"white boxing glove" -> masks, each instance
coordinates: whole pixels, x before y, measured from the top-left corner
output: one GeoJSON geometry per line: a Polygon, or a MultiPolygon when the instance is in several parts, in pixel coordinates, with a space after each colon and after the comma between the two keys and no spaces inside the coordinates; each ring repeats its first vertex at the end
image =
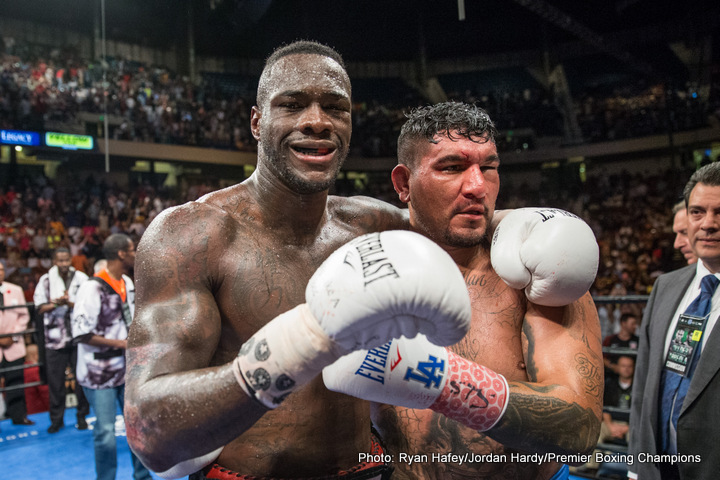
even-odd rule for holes
{"type": "Polygon", "coordinates": [[[504,413],[508,402],[509,390],[507,382],[503,376],[483,366],[474,363],[428,341],[421,333],[412,339],[402,338],[392,340],[381,346],[370,350],[358,350],[343,357],[323,370],[323,380],[327,389],[371,401],[417,409],[431,409],[478,431],[486,431],[495,426],[504,413]]]}
{"type": "Polygon", "coordinates": [[[528,300],[539,305],[552,306],[562,306],[572,303],[586,293],[594,281],[597,273],[599,258],[599,249],[593,231],[583,220],[571,213],[558,209],[544,208],[520,208],[509,213],[500,221],[494,232],[491,247],[491,263],[498,275],[512,288],[525,290],[528,300]]]}
{"type": "Polygon", "coordinates": [[[422,332],[435,344],[443,346],[455,344],[464,337],[470,327],[471,307],[465,282],[453,259],[433,241],[417,233],[406,231],[388,231],[363,235],[335,251],[318,269],[308,283],[306,290],[306,300],[314,316],[328,336],[348,351],[373,348],[402,335],[411,338],[422,332]]]}
{"type": "Polygon", "coordinates": [[[412,337],[421,331],[431,337],[433,341],[446,345],[459,341],[469,329],[471,317],[470,301],[462,275],[451,257],[436,244],[421,235],[407,231],[390,231],[364,235],[342,246],[323,263],[310,280],[306,290],[306,303],[280,315],[264,326],[243,345],[233,365],[236,378],[246,392],[269,408],[275,408],[294,390],[314,378],[322,369],[350,351],[361,348],[373,348],[402,335],[412,337]]]}

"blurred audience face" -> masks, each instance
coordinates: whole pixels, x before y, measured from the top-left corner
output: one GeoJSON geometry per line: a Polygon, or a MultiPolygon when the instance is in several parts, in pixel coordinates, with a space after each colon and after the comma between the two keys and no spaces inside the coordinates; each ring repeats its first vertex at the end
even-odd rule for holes
{"type": "Polygon", "coordinates": [[[687,212],[684,208],[675,213],[672,230],[676,235],[673,246],[683,254],[688,264],[692,264],[697,262],[697,257],[692,249],[688,238],[687,229],[687,212]]]}
{"type": "Polygon", "coordinates": [[[121,260],[125,269],[128,271],[132,270],[134,266],[136,254],[135,243],[131,240],[130,240],[127,247],[119,252],[118,253],[119,257],[121,260]]]}
{"type": "Polygon", "coordinates": [[[635,334],[637,329],[638,323],[636,316],[627,316],[621,323],[621,328],[626,331],[626,333],[633,335],[635,334]]]}
{"type": "Polygon", "coordinates": [[[697,256],[712,273],[720,273],[720,186],[714,186],[698,183],[690,193],[688,205],[688,236],[690,244],[697,256]]]}
{"type": "Polygon", "coordinates": [[[626,356],[622,356],[618,358],[617,365],[617,370],[619,378],[624,381],[628,381],[632,379],[634,374],[634,368],[635,364],[634,360],[630,357],[626,356]]]}
{"type": "Polygon", "coordinates": [[[69,253],[65,252],[56,252],[54,258],[54,263],[58,268],[60,275],[64,277],[68,274],[71,264],[71,257],[69,253]]]}

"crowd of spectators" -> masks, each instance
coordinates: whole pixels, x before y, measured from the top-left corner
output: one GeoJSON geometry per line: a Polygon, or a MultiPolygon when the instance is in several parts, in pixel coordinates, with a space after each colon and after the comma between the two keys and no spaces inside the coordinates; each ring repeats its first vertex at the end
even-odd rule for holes
{"type": "Polygon", "coordinates": [[[714,105],[709,96],[710,92],[703,92],[706,87],[690,82],[678,87],[670,87],[659,84],[648,85],[641,81],[635,84],[623,85],[617,88],[609,95],[594,95],[589,92],[580,96],[575,103],[578,114],[578,121],[583,133],[583,138],[590,142],[631,138],[691,130],[707,126],[711,118],[718,119],[718,105],[714,105]],[[702,101],[703,96],[709,101],[702,101]]]}
{"type": "MultiPolygon", "coordinates": [[[[63,188],[44,176],[17,179],[12,183],[0,186],[0,260],[5,264],[8,280],[23,286],[29,302],[37,279],[51,267],[50,255],[53,249],[61,245],[70,249],[74,267],[91,274],[94,260],[101,256],[100,247],[107,234],[124,232],[138,241],[151,221],[164,209],[199,197],[217,187],[207,183],[194,185],[184,192],[177,193],[145,184],[130,191],[97,180],[91,175],[78,185],[63,188]]],[[[600,268],[592,292],[596,296],[623,295],[648,295],[657,275],[680,266],[682,259],[673,247],[672,209],[690,172],[676,169],[670,169],[657,173],[631,174],[627,172],[609,175],[600,170],[576,186],[566,185],[576,193],[549,188],[542,184],[536,187],[508,185],[515,193],[502,194],[498,208],[514,208],[529,205],[557,207],[572,211],[586,220],[594,230],[600,247],[600,268]]],[[[621,313],[630,310],[639,315],[638,305],[599,305],[606,333],[612,332],[621,313]]],[[[374,180],[363,193],[392,201],[393,193],[389,178],[385,182],[374,180]]],[[[348,189],[341,194],[354,194],[353,189],[348,189]]]]}
{"type": "Polygon", "coordinates": [[[175,199],[149,185],[142,185],[130,192],[95,180],[90,174],[84,182],[71,188],[58,188],[53,181],[43,176],[31,178],[20,178],[9,184],[0,184],[0,260],[5,266],[8,281],[20,285],[25,292],[26,301],[32,302],[34,288],[39,278],[52,266],[51,255],[55,248],[62,246],[70,249],[73,267],[92,276],[94,262],[102,257],[102,243],[107,236],[113,233],[126,233],[136,240],[140,239],[148,224],[163,210],[181,201],[194,199],[210,190],[202,185],[194,187],[182,197],[175,199]]]}
{"type": "MultiPolygon", "coordinates": [[[[252,150],[257,147],[250,133],[250,107],[253,103],[257,79],[225,74],[205,74],[196,83],[161,66],[150,66],[120,58],[108,58],[105,63],[80,58],[71,47],[64,49],[6,43],[0,68],[0,127],[42,131],[50,124],[88,130],[81,120],[80,112],[99,115],[106,111],[112,120],[111,134],[114,139],[245,150],[252,150]]],[[[612,140],[700,128],[718,117],[718,105],[708,87],[689,83],[680,87],[639,83],[601,90],[578,87],[573,106],[585,142],[612,140]]],[[[450,99],[478,104],[488,111],[504,135],[499,140],[500,150],[532,148],[534,137],[564,136],[564,118],[551,92],[538,88],[500,86],[486,92],[472,88],[447,92],[450,99]],[[512,135],[519,131],[532,132],[527,138],[512,135]]],[[[364,88],[356,90],[354,109],[353,154],[374,157],[395,155],[398,132],[408,108],[426,103],[418,93],[398,82],[364,80],[364,88]]]]}
{"type": "MultiPolygon", "coordinates": [[[[208,74],[197,84],[164,68],[116,58],[103,65],[80,58],[72,48],[57,49],[6,42],[0,69],[0,127],[42,131],[49,122],[72,125],[82,112],[98,115],[106,110],[118,120],[111,134],[117,139],[251,150],[255,148],[249,127],[249,114],[257,79],[208,74]],[[103,80],[108,84],[108,96],[104,97],[103,80]]],[[[32,280],[50,266],[49,253],[61,243],[71,249],[77,266],[88,272],[106,233],[125,232],[139,238],[150,221],[165,207],[199,197],[213,187],[200,184],[182,195],[159,191],[148,184],[129,193],[89,178],[81,187],[62,192],[49,178],[15,179],[0,184],[0,257],[6,265],[8,276],[24,274],[18,282],[32,289],[32,280]]],[[[656,174],[590,175],[585,182],[568,182],[534,189],[515,185],[500,197],[508,208],[530,204],[563,207],[584,217],[596,232],[602,257],[594,295],[648,294],[655,277],[677,265],[672,246],[670,210],[690,172],[669,171],[656,174]]],[[[714,96],[697,94],[701,88],[691,85],[667,91],[664,86],[638,84],[610,92],[578,95],[575,106],[585,139],[592,141],[661,133],[669,127],[678,130],[704,127],[716,114],[711,103],[701,101],[714,96]]],[[[530,128],[536,135],[561,135],[563,119],[550,94],[540,89],[509,90],[505,88],[483,94],[473,89],[448,92],[452,99],[475,103],[487,109],[503,133],[498,141],[500,149],[521,148],[509,132],[530,128]]],[[[421,97],[397,83],[384,85],[384,101],[372,100],[373,83],[363,79],[355,93],[369,98],[357,98],[353,108],[353,154],[367,156],[394,156],[397,136],[408,108],[424,103],[421,97]]],[[[394,202],[390,181],[369,183],[364,193],[394,202]]],[[[354,194],[352,184],[337,188],[340,194],[354,194]]]]}
{"type": "MultiPolygon", "coordinates": [[[[4,54],[0,68],[0,128],[42,131],[49,125],[76,125],[83,113],[99,115],[106,110],[116,119],[111,136],[116,139],[245,150],[256,149],[249,127],[254,80],[209,75],[197,84],[164,68],[111,58],[106,67],[77,58],[71,50],[38,53],[31,49],[17,50],[15,55],[4,54]],[[108,80],[108,97],[104,97],[103,80],[108,80]]],[[[88,173],[80,184],[59,185],[43,175],[0,180],[0,256],[8,281],[22,286],[27,302],[31,304],[38,279],[51,267],[51,252],[62,245],[70,250],[73,266],[91,276],[105,238],[112,233],[127,233],[137,244],[151,221],[164,209],[199,197],[220,186],[208,182],[195,184],[182,193],[146,183],[130,190],[112,185],[88,173]]],[[[596,299],[633,295],[648,295],[657,276],[683,265],[685,260],[673,247],[672,210],[692,169],[672,168],[657,172],[611,174],[599,167],[582,179],[576,176],[560,181],[545,180],[536,187],[503,183],[498,208],[514,208],[531,205],[564,208],[584,218],[592,228],[600,248],[599,270],[591,292],[596,299]]],[[[711,102],[703,103],[696,85],[687,85],[682,89],[667,89],[662,85],[637,84],[602,95],[588,93],[578,96],[575,105],[584,139],[590,142],[634,137],[703,127],[718,117],[711,102]]],[[[563,136],[563,118],[549,93],[540,89],[498,90],[482,94],[471,89],[449,93],[450,99],[478,104],[489,111],[503,134],[498,140],[499,150],[532,148],[532,138],[517,133],[530,130],[534,136],[563,136]]],[[[425,102],[409,91],[397,94],[393,101],[357,98],[353,106],[353,155],[370,157],[395,156],[397,137],[407,109],[425,102]]],[[[597,301],[603,338],[611,338],[621,330],[621,318],[641,319],[644,303],[597,301]]],[[[354,179],[341,178],[336,185],[335,192],[344,196],[362,193],[399,205],[389,177],[374,175],[358,185],[354,179]]]]}
{"type": "Polygon", "coordinates": [[[227,95],[228,90],[219,87],[218,82],[210,80],[195,84],[186,77],[175,74],[167,69],[118,58],[109,58],[104,67],[102,62],[89,62],[78,57],[71,49],[20,49],[16,46],[13,51],[20,50],[21,55],[4,54],[0,68],[0,124],[2,128],[42,131],[49,125],[81,129],[67,133],[91,133],[78,114],[82,113],[95,114],[97,118],[106,111],[111,122],[111,136],[116,139],[145,142],[166,143],[230,149],[252,148],[249,126],[250,107],[245,97],[238,94],[227,95]],[[108,88],[105,96],[104,81],[108,88]]]}

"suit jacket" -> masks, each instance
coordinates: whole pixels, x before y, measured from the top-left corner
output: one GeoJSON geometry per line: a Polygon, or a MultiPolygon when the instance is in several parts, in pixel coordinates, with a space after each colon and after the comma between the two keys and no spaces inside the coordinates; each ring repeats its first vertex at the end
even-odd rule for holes
{"type": "MultiPolygon", "coordinates": [[[[629,437],[629,453],[633,455],[634,463],[629,470],[638,474],[638,480],[660,480],[660,474],[657,464],[646,458],[647,454],[656,455],[660,454],[658,424],[660,384],[666,353],[664,349],[666,335],[675,313],[696,272],[696,264],[659,276],[655,283],[647,305],[639,332],[640,339],[633,387],[629,437]]],[[[701,456],[678,464],[681,478],[689,480],[714,479],[720,469],[720,450],[713,441],[720,436],[720,322],[705,340],[706,344],[696,368],[680,413],[677,430],[677,445],[679,454],[701,456]]]]}
{"type": "MultiPolygon", "coordinates": [[[[13,308],[0,310],[0,333],[13,333],[23,331],[27,329],[30,317],[27,308],[23,307],[21,308],[13,308]]],[[[4,306],[21,305],[26,305],[26,300],[22,288],[14,284],[7,282],[3,282],[1,288],[4,302],[4,306]]],[[[26,355],[24,336],[18,336],[10,347],[6,348],[0,348],[0,360],[4,359],[8,361],[13,361],[22,358],[26,355]]]]}

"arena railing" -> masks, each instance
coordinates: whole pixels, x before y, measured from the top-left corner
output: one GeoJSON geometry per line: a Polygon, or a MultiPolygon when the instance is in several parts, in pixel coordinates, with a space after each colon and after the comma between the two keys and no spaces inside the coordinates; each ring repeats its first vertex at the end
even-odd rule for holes
{"type": "MultiPolygon", "coordinates": [[[[622,296],[594,296],[593,299],[596,305],[609,304],[648,303],[649,295],[624,295],[622,296]]],[[[625,355],[637,357],[637,349],[622,347],[602,347],[603,354],[618,355],[625,355]]],[[[596,446],[599,450],[612,452],[627,453],[627,445],[608,443],[600,443],[596,446]]],[[[603,405],[603,412],[618,416],[627,418],[629,423],[630,409],[603,405]]]]}

